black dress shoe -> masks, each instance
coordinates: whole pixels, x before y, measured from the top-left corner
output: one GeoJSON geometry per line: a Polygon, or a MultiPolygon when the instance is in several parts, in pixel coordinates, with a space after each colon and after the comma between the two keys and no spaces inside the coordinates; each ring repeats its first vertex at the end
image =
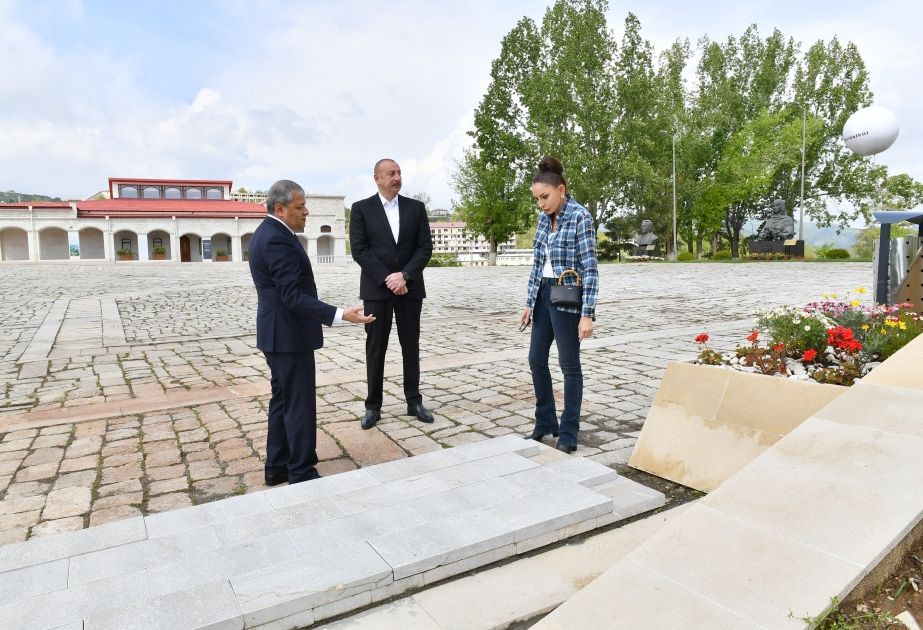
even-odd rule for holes
{"type": "MultiPolygon", "coordinates": [[[[524,439],[529,440],[542,441],[549,433],[541,433],[534,429],[530,435],[524,436],[524,439]]],[[[556,438],[558,437],[558,433],[553,431],[550,435],[556,438]]]]}
{"type": "Polygon", "coordinates": [[[420,421],[426,423],[434,423],[434,417],[432,413],[426,409],[422,403],[418,403],[413,405],[408,405],[407,412],[407,416],[415,416],[420,421]]]}
{"type": "Polygon", "coordinates": [[[288,471],[281,471],[283,472],[274,473],[264,472],[264,479],[266,486],[274,486],[279,485],[288,481],[288,471]]]}
{"type": "Polygon", "coordinates": [[[367,409],[361,421],[361,425],[362,429],[366,430],[370,429],[375,426],[380,419],[381,418],[380,411],[372,409],[367,409]]]}
{"type": "Polygon", "coordinates": [[[577,444],[563,444],[559,441],[556,445],[556,449],[565,453],[574,453],[577,449],[577,444]]]}
{"type": "Polygon", "coordinates": [[[289,485],[317,479],[322,477],[313,466],[306,471],[305,475],[300,478],[296,480],[290,480],[289,485]]]}

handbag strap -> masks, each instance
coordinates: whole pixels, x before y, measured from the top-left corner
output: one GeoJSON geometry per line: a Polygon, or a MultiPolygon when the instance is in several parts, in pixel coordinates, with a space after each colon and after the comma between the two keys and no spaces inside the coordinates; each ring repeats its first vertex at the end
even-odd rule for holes
{"type": "Polygon", "coordinates": [[[581,286],[581,278],[579,274],[576,270],[572,269],[568,269],[563,271],[560,275],[557,280],[557,284],[563,284],[563,278],[569,274],[573,274],[576,278],[576,286],[581,286]]]}

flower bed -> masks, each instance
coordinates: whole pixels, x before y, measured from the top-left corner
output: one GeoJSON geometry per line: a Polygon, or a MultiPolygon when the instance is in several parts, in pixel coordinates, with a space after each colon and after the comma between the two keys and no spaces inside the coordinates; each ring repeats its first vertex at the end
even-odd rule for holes
{"type": "MultiPolygon", "coordinates": [[[[739,370],[839,385],[849,385],[901,348],[923,331],[923,317],[914,312],[911,303],[888,306],[863,306],[860,300],[824,294],[824,301],[808,303],[804,308],[785,306],[757,313],[756,328],[745,338],[749,345],[739,345],[733,356],[728,357],[708,347],[709,335],[703,332],[694,339],[700,348],[697,363],[727,366],[739,370]]],[[[854,291],[860,295],[866,293],[864,287],[854,291]]]]}

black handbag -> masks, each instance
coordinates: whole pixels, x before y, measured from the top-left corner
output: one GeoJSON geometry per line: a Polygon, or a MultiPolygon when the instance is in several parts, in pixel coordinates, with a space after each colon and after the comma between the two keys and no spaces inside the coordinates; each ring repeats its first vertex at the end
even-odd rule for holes
{"type": "Polygon", "coordinates": [[[558,278],[556,283],[550,286],[550,301],[552,305],[560,307],[577,308],[582,308],[582,291],[580,275],[573,269],[567,269],[562,272],[558,278]],[[577,280],[576,285],[567,285],[563,284],[563,278],[568,274],[573,274],[577,280]]]}

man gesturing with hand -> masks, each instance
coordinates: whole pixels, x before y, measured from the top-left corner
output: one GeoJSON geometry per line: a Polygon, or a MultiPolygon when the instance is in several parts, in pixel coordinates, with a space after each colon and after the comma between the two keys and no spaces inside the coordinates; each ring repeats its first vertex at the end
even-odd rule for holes
{"type": "Polygon", "coordinates": [[[313,351],[323,346],[322,324],[329,326],[341,321],[369,325],[376,318],[363,314],[361,305],[340,309],[319,300],[310,260],[295,233],[304,231],[308,212],[303,188],[290,180],[280,180],[271,186],[267,199],[267,216],[254,233],[249,245],[249,267],[258,295],[257,329],[257,346],[264,354],[271,373],[271,396],[268,409],[268,430],[264,477],[267,485],[273,486],[287,481],[291,484],[317,478],[316,429],[315,364],[313,351]]]}

